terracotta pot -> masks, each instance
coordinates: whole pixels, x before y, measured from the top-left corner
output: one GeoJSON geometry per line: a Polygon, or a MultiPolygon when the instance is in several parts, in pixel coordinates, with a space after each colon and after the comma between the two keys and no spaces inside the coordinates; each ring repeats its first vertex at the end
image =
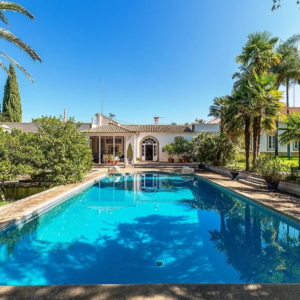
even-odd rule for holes
{"type": "Polygon", "coordinates": [[[188,163],[189,161],[186,157],[184,160],[184,163],[188,163]]]}
{"type": "Polygon", "coordinates": [[[171,158],[168,158],[168,162],[170,163],[171,162],[171,158]]]}
{"type": "Polygon", "coordinates": [[[109,164],[112,164],[113,162],[114,161],[109,161],[109,164]]]}
{"type": "Polygon", "coordinates": [[[171,163],[174,163],[174,159],[172,158],[171,157],[169,162],[171,163]]]}
{"type": "Polygon", "coordinates": [[[183,163],[183,159],[178,159],[178,163],[183,163]]]}
{"type": "Polygon", "coordinates": [[[116,166],[119,162],[120,161],[115,161],[116,166]]]}

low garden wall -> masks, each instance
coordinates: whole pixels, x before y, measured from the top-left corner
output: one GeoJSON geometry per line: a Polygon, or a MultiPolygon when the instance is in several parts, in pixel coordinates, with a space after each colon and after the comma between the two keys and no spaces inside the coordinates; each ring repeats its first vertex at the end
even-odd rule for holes
{"type": "Polygon", "coordinates": [[[281,180],[278,186],[278,190],[284,192],[298,196],[300,196],[300,184],[294,181],[286,180],[281,180]]]}

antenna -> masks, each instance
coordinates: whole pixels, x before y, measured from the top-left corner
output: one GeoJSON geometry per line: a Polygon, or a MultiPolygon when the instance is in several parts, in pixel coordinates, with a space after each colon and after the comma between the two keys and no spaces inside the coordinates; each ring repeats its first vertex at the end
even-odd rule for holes
{"type": "Polygon", "coordinates": [[[104,100],[103,93],[103,75],[102,78],[102,115],[103,113],[103,104],[104,100]]]}

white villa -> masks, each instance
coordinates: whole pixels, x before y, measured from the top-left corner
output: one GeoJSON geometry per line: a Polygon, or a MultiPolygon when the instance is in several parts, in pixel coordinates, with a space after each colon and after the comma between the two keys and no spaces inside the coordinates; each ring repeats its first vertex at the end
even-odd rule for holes
{"type": "MultiPolygon", "coordinates": [[[[121,153],[121,161],[127,164],[127,153],[128,145],[131,144],[133,151],[133,163],[140,161],[167,162],[168,158],[166,154],[161,151],[164,146],[173,142],[177,139],[186,139],[191,141],[197,133],[204,132],[219,133],[220,119],[215,119],[204,124],[199,124],[197,119],[190,125],[163,125],[159,124],[159,117],[155,116],[153,124],[147,125],[129,125],[121,124],[100,113],[96,113],[96,123],[93,117],[91,123],[83,123],[80,129],[90,137],[90,143],[94,157],[95,162],[103,163],[103,159],[106,154],[112,154],[121,153]]],[[[275,136],[264,133],[261,138],[261,152],[275,155],[275,136]]],[[[21,128],[25,131],[36,131],[37,129],[34,123],[17,123],[3,122],[2,127],[9,131],[15,127],[21,128]]],[[[291,147],[291,155],[298,156],[298,144],[294,143],[291,147]]],[[[279,146],[279,155],[287,155],[287,147],[279,146]]],[[[290,107],[290,113],[296,112],[300,112],[300,107],[290,107]]],[[[279,128],[282,128],[286,125],[280,121],[279,128]]],[[[65,110],[64,119],[67,119],[65,110]]],[[[283,131],[279,130],[279,134],[283,131]]],[[[283,113],[286,114],[286,109],[283,113]]]]}

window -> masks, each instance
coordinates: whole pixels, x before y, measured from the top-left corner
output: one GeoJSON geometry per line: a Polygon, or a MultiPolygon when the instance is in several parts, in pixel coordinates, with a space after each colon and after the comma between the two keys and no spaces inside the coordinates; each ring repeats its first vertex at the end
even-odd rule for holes
{"type": "Polygon", "coordinates": [[[294,149],[297,150],[299,149],[299,143],[298,142],[294,142],[294,149]]]}
{"type": "Polygon", "coordinates": [[[269,134],[268,139],[268,150],[272,150],[275,149],[275,136],[270,136],[269,134]]]}
{"type": "MultiPolygon", "coordinates": [[[[110,153],[113,154],[113,147],[110,148],[110,153]]],[[[115,147],[115,155],[118,151],[118,147],[115,147]]]]}
{"type": "MultiPolygon", "coordinates": [[[[121,144],[122,143],[122,139],[120,139],[116,138],[115,140],[115,144],[121,144]]],[[[112,144],[113,143],[113,139],[106,139],[106,144],[112,144]]]]}
{"type": "Polygon", "coordinates": [[[184,140],[184,137],[180,136],[177,137],[176,138],[175,136],[174,141],[179,140],[184,140]]]}
{"type": "Polygon", "coordinates": [[[156,141],[154,139],[149,138],[145,139],[142,143],[142,144],[153,145],[151,144],[156,144],[156,141]]]}

